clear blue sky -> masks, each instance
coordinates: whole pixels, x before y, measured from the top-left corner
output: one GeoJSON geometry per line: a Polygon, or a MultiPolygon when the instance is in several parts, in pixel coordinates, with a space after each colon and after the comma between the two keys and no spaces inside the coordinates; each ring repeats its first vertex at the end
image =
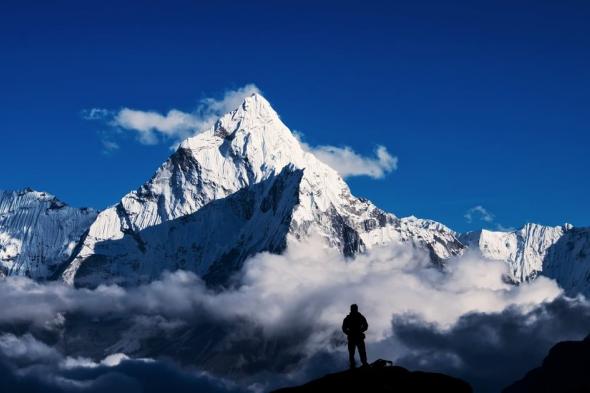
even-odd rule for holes
{"type": "Polygon", "coordinates": [[[311,144],[347,145],[363,154],[370,154],[379,143],[399,158],[399,169],[381,180],[359,177],[348,180],[353,192],[398,215],[414,215],[438,220],[459,231],[500,225],[517,227],[528,221],[557,225],[567,221],[579,226],[590,225],[589,191],[590,139],[590,1],[561,1],[464,1],[351,2],[285,1],[186,2],[78,1],[1,2],[0,7],[0,127],[2,137],[0,189],[30,187],[51,192],[72,205],[104,208],[144,182],[170,153],[167,144],[146,147],[127,134],[119,136],[120,149],[108,155],[102,153],[101,124],[82,119],[81,110],[94,107],[117,109],[123,107],[164,111],[174,108],[190,111],[202,97],[222,95],[223,91],[255,82],[291,129],[302,131],[311,144]],[[465,222],[464,211],[479,204],[496,215],[493,222],[465,222]]]}

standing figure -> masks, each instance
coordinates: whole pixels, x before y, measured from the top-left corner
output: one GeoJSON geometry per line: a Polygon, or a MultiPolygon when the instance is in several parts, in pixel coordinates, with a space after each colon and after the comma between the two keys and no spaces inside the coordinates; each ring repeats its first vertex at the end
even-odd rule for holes
{"type": "Polygon", "coordinates": [[[368,366],[364,340],[365,336],[364,332],[368,329],[368,323],[364,316],[358,312],[358,307],[355,303],[350,306],[350,313],[344,318],[342,328],[343,332],[347,335],[349,356],[350,368],[356,368],[355,359],[355,348],[358,348],[359,355],[363,366],[368,366]]]}

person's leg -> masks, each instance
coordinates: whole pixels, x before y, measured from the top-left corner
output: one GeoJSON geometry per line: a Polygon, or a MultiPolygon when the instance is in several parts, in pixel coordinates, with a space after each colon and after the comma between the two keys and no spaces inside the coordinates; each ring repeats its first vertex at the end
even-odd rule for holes
{"type": "Polygon", "coordinates": [[[357,344],[358,346],[359,355],[361,360],[362,365],[368,365],[367,360],[365,344],[363,339],[359,339],[357,344]]]}
{"type": "Polygon", "coordinates": [[[354,354],[355,356],[355,341],[351,338],[349,336],[348,340],[348,344],[349,360],[350,368],[354,368],[356,366],[355,361],[354,354]]]}

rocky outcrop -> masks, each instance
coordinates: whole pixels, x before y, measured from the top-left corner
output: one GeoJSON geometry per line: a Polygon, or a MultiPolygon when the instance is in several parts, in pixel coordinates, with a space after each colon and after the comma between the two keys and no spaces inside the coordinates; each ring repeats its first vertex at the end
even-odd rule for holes
{"type": "Polygon", "coordinates": [[[472,392],[471,386],[464,381],[444,374],[419,371],[409,371],[403,367],[387,365],[391,362],[379,360],[370,366],[327,375],[323,377],[300,386],[280,389],[272,393],[304,393],[329,392],[346,393],[350,392],[383,393],[391,393],[439,392],[468,393],[472,392]]]}

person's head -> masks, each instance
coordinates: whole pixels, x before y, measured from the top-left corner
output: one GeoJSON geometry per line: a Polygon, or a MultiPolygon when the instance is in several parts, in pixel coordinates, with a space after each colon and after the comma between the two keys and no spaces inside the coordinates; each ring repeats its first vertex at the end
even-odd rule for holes
{"type": "Polygon", "coordinates": [[[358,312],[358,308],[357,304],[352,304],[350,307],[350,312],[352,313],[356,313],[358,312]]]}

